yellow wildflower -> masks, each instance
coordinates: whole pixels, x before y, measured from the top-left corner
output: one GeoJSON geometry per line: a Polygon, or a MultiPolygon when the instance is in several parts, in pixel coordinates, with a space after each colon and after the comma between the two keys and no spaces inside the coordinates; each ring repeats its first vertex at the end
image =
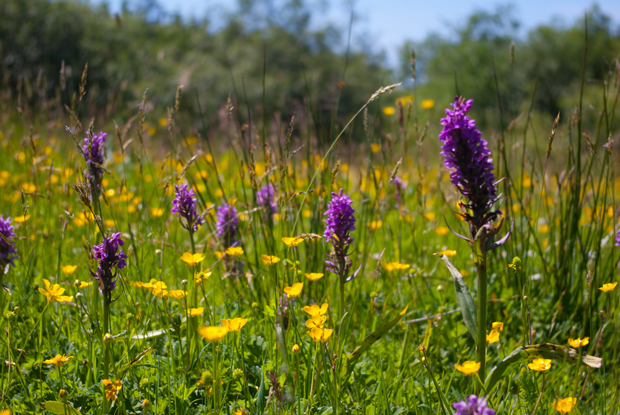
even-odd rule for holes
{"type": "Polygon", "coordinates": [[[284,287],[284,291],[288,296],[292,297],[296,297],[300,295],[303,288],[303,282],[301,283],[296,283],[289,287],[284,287]]]}
{"type": "Polygon", "coordinates": [[[577,348],[584,346],[587,346],[585,345],[589,344],[589,337],[586,337],[582,339],[580,338],[574,339],[570,338],[569,337],[568,342],[572,347],[577,348]]]}
{"type": "Polygon", "coordinates": [[[431,99],[427,99],[422,101],[421,106],[424,109],[429,109],[433,108],[435,104],[433,100],[431,99]]]}
{"type": "Polygon", "coordinates": [[[312,329],[316,327],[321,328],[323,327],[327,319],[327,316],[323,315],[316,315],[307,320],[305,324],[307,328],[312,329]]]}
{"type": "Polygon", "coordinates": [[[187,293],[186,291],[182,290],[170,290],[168,293],[170,297],[172,297],[176,299],[181,299],[186,297],[187,293]]]}
{"type": "Polygon", "coordinates": [[[204,307],[199,307],[197,308],[191,308],[186,310],[187,315],[190,317],[195,317],[201,315],[204,311],[204,307]]]}
{"type": "Polygon", "coordinates": [[[295,354],[299,353],[300,352],[300,348],[298,344],[294,344],[291,350],[292,353],[295,354]]]}
{"type": "Polygon", "coordinates": [[[614,290],[617,284],[617,282],[612,282],[614,283],[607,283],[605,284],[601,287],[599,289],[604,292],[609,292],[614,290]]]}
{"type": "Polygon", "coordinates": [[[282,240],[288,247],[293,247],[297,246],[303,242],[304,240],[303,238],[295,237],[283,237],[282,240]]]}
{"type": "Polygon", "coordinates": [[[236,331],[240,331],[243,326],[247,323],[248,319],[240,318],[235,318],[233,319],[221,319],[221,321],[222,325],[228,329],[228,331],[232,332],[236,331]]]}
{"type": "Polygon", "coordinates": [[[317,304],[314,304],[310,306],[306,306],[301,309],[308,314],[312,317],[313,317],[326,314],[328,307],[328,303],[324,303],[320,308],[317,304]]]}
{"type": "Polygon", "coordinates": [[[60,267],[64,274],[70,275],[71,274],[77,269],[77,265],[65,265],[60,267]]]}
{"type": "Polygon", "coordinates": [[[227,255],[234,256],[238,256],[243,254],[244,252],[243,248],[241,247],[228,247],[225,252],[227,255]]]}
{"type": "Polygon", "coordinates": [[[194,275],[196,284],[200,284],[205,280],[206,280],[211,276],[212,272],[211,270],[204,270],[206,271],[199,272],[194,275]]]}
{"type": "Polygon", "coordinates": [[[381,145],[378,143],[375,143],[371,144],[371,151],[374,153],[378,153],[381,149],[381,145]]]}
{"type": "Polygon", "coordinates": [[[468,376],[474,375],[475,374],[479,371],[480,367],[480,362],[468,361],[464,361],[463,365],[457,364],[454,365],[455,369],[464,374],[468,376]]]}
{"type": "Polygon", "coordinates": [[[117,398],[117,394],[122,388],[122,384],[120,380],[114,381],[107,379],[105,379],[101,382],[104,388],[107,401],[115,401],[117,398]]]}
{"type": "Polygon", "coordinates": [[[332,334],[333,333],[333,329],[327,329],[323,330],[317,327],[316,327],[306,333],[316,342],[326,343],[329,338],[332,334]]]}
{"type": "Polygon", "coordinates": [[[80,289],[84,289],[92,285],[94,283],[91,281],[89,282],[79,281],[80,283],[78,287],[76,288],[80,289]]]}
{"type": "Polygon", "coordinates": [[[444,255],[448,257],[452,257],[456,255],[457,252],[454,250],[446,250],[436,253],[432,254],[435,255],[439,256],[444,255]]]}
{"type": "Polygon", "coordinates": [[[494,329],[489,333],[491,334],[486,335],[486,337],[487,345],[494,343],[498,341],[500,336],[498,331],[494,329]]]}
{"type": "Polygon", "coordinates": [[[214,326],[203,326],[197,329],[197,330],[200,335],[208,341],[219,341],[223,339],[229,331],[228,327],[214,326]]]}
{"type": "Polygon", "coordinates": [[[56,369],[63,366],[64,363],[69,361],[69,360],[73,359],[73,356],[69,356],[57,354],[56,356],[50,359],[42,361],[44,362],[42,363],[49,364],[54,364],[56,369]]]}
{"type": "Polygon", "coordinates": [[[492,325],[492,329],[498,331],[498,332],[502,332],[504,327],[504,324],[501,322],[493,322],[492,325]]]}
{"type": "Polygon", "coordinates": [[[537,358],[532,361],[532,362],[528,364],[528,366],[531,370],[538,371],[545,371],[551,368],[551,359],[547,359],[537,358]]]}
{"type": "Polygon", "coordinates": [[[261,255],[261,259],[264,264],[267,265],[273,265],[280,261],[280,258],[275,256],[267,255],[261,255]]]}
{"type": "Polygon", "coordinates": [[[383,113],[386,115],[392,115],[396,112],[395,111],[394,107],[388,106],[383,108],[383,113]]]}
{"type": "Polygon", "coordinates": [[[46,296],[49,302],[66,302],[74,300],[72,296],[66,296],[62,295],[66,289],[61,288],[59,284],[55,284],[51,285],[47,279],[42,279],[45,285],[45,289],[39,287],[38,289],[42,294],[46,296]]]}
{"type": "Polygon", "coordinates": [[[577,401],[577,398],[573,398],[569,397],[570,398],[560,399],[556,400],[558,401],[553,401],[551,405],[561,414],[566,414],[571,412],[577,401]]]}
{"type": "Polygon", "coordinates": [[[204,255],[199,253],[194,254],[188,253],[190,252],[186,252],[181,256],[181,260],[185,262],[190,265],[194,265],[204,260],[205,256],[204,255]]]}
{"type": "Polygon", "coordinates": [[[316,281],[322,278],[325,275],[322,273],[305,273],[305,276],[311,281],[316,281]]]}
{"type": "Polygon", "coordinates": [[[14,222],[18,223],[22,223],[28,220],[31,216],[28,214],[24,216],[24,215],[17,216],[13,218],[14,222]]]}

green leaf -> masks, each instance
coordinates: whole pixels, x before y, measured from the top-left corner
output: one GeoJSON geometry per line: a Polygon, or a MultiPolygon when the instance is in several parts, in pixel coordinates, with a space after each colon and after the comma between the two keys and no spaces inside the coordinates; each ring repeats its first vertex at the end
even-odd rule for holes
{"type": "Polygon", "coordinates": [[[257,391],[257,396],[256,405],[257,409],[256,411],[257,415],[262,415],[266,405],[265,398],[265,393],[264,370],[264,363],[263,366],[261,370],[261,380],[258,392],[257,391]]]}
{"type": "Polygon", "coordinates": [[[343,381],[343,385],[347,380],[354,366],[361,356],[376,342],[383,336],[389,332],[400,320],[405,314],[408,308],[408,305],[399,315],[369,335],[357,346],[353,352],[346,357],[346,359],[342,375],[343,381]]]}
{"type": "Polygon", "coordinates": [[[45,410],[53,413],[59,415],[82,415],[79,411],[69,405],[62,402],[54,401],[48,401],[44,403],[45,410]]]}
{"type": "Polygon", "coordinates": [[[485,389],[489,394],[506,372],[510,365],[515,363],[524,362],[537,358],[552,359],[574,364],[578,363],[593,368],[600,368],[602,364],[602,359],[598,357],[587,355],[583,355],[580,360],[578,353],[575,349],[548,343],[533,345],[518,347],[489,372],[485,382],[485,389]]]}
{"type": "Polygon", "coordinates": [[[462,314],[464,323],[475,342],[477,339],[477,309],[470,292],[460,272],[455,268],[446,255],[441,255],[441,259],[443,260],[454,279],[454,284],[457,298],[462,314]]]}

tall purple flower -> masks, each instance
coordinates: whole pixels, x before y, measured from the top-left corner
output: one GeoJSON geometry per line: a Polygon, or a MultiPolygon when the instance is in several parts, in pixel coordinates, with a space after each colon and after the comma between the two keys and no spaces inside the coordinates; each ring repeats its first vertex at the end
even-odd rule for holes
{"type": "Polygon", "coordinates": [[[454,415],[494,415],[496,411],[487,407],[487,400],[484,396],[479,398],[475,395],[471,395],[467,401],[463,401],[453,404],[453,406],[457,411],[454,415]]]}
{"type": "Polygon", "coordinates": [[[226,247],[232,246],[236,241],[236,236],[238,224],[237,210],[234,206],[227,204],[220,205],[217,210],[216,225],[217,237],[223,242],[226,247]]]}
{"type": "Polygon", "coordinates": [[[99,291],[105,296],[109,297],[111,292],[115,289],[118,270],[123,269],[126,265],[126,261],[127,257],[120,247],[125,244],[120,237],[120,233],[115,233],[109,238],[104,237],[102,244],[94,246],[92,250],[95,258],[100,262],[96,272],[91,272],[94,278],[98,280],[99,284],[99,291]]]}
{"type": "Polygon", "coordinates": [[[5,220],[1,214],[0,217],[0,274],[8,270],[7,265],[15,266],[13,260],[17,255],[17,251],[13,243],[12,238],[16,235],[13,231],[14,227],[11,223],[11,218],[7,217],[5,220]]]}
{"type": "Polygon", "coordinates": [[[99,166],[102,166],[104,162],[105,140],[108,134],[101,131],[99,134],[92,134],[92,136],[85,138],[82,148],[87,164],[89,168],[89,172],[86,176],[90,178],[90,172],[94,173],[96,182],[100,183],[103,173],[103,169],[99,166]]]}
{"type": "Polygon", "coordinates": [[[277,213],[277,205],[275,201],[275,190],[272,184],[268,183],[260,189],[257,193],[257,201],[258,205],[262,207],[264,212],[263,217],[267,217],[276,213],[277,213]]]}
{"type": "Polygon", "coordinates": [[[341,189],[339,193],[332,192],[332,199],[328,205],[328,209],[324,214],[326,217],[326,228],[323,236],[334,246],[335,254],[330,256],[326,262],[327,269],[340,275],[345,278],[351,265],[350,261],[346,262],[346,257],[349,245],[353,242],[353,238],[350,233],[355,230],[355,224],[356,220],[354,214],[355,210],[351,207],[352,201],[341,189]]]}
{"type": "Polygon", "coordinates": [[[443,127],[438,139],[443,143],[441,155],[445,157],[444,166],[450,170],[450,180],[463,197],[467,199],[467,203],[463,203],[463,215],[470,224],[474,233],[483,226],[496,218],[500,211],[491,211],[492,205],[497,200],[493,161],[487,142],[483,139],[480,131],[476,129],[475,121],[466,115],[472,106],[473,100],[466,100],[462,97],[456,97],[451,109],[445,109],[447,117],[440,120],[443,127]]]}
{"type": "Polygon", "coordinates": [[[181,220],[181,225],[192,232],[195,232],[204,221],[202,216],[198,215],[196,208],[196,198],[194,198],[195,194],[192,188],[189,188],[187,184],[175,185],[175,194],[176,198],[172,201],[173,207],[171,212],[181,218],[185,218],[187,222],[184,224],[181,220]]]}
{"type": "Polygon", "coordinates": [[[617,231],[615,239],[616,241],[615,247],[616,246],[620,247],[620,227],[617,231]]]}

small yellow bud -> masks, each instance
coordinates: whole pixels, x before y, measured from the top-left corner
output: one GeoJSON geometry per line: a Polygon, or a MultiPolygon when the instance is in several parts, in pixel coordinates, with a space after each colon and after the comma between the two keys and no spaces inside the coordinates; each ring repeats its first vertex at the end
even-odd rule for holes
{"type": "Polygon", "coordinates": [[[299,353],[300,352],[300,348],[298,344],[294,344],[296,345],[293,345],[292,349],[292,353],[295,354],[299,353]]]}

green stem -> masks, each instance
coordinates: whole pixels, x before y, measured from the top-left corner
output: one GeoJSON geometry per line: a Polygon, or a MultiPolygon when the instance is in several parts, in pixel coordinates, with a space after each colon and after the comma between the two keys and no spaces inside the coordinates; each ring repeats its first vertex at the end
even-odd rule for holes
{"type": "Polygon", "coordinates": [[[478,337],[477,341],[478,351],[478,359],[480,363],[479,375],[481,379],[485,379],[486,359],[486,328],[487,306],[487,280],[486,257],[486,238],[482,235],[475,243],[477,248],[476,257],[476,263],[478,275],[478,307],[477,311],[478,315],[478,337]]]}
{"type": "MultiPolygon", "coordinates": [[[[104,361],[104,368],[103,379],[109,379],[109,369],[110,363],[109,348],[108,344],[105,339],[106,334],[110,333],[110,325],[109,316],[110,300],[107,292],[103,297],[103,339],[104,361]]],[[[110,404],[105,396],[104,392],[104,413],[108,413],[110,404]]]]}

